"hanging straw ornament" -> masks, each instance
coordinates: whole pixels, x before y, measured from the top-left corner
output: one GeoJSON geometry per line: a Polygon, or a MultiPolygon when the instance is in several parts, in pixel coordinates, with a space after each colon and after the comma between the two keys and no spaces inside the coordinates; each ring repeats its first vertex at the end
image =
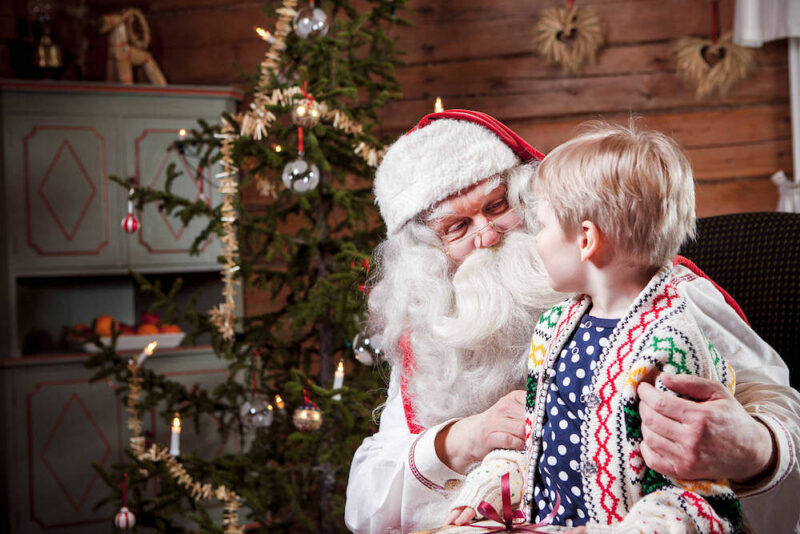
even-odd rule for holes
{"type": "Polygon", "coordinates": [[[697,97],[704,98],[716,94],[723,97],[739,82],[747,77],[755,67],[755,55],[753,50],[733,43],[730,31],[719,38],[719,11],[718,2],[714,0],[712,4],[712,36],[710,40],[691,37],[684,37],[678,40],[673,47],[677,65],[677,72],[680,78],[695,88],[697,97]]]}
{"type": "Polygon", "coordinates": [[[573,0],[568,0],[566,8],[553,7],[544,10],[534,27],[534,34],[533,38],[535,49],[548,63],[561,65],[563,72],[578,73],[584,66],[594,63],[597,52],[604,42],[604,28],[600,17],[594,9],[589,7],[578,7],[573,4],[573,0]]]}
{"type": "Polygon", "coordinates": [[[294,124],[302,128],[313,128],[319,122],[323,110],[319,102],[315,100],[313,96],[306,90],[306,82],[304,82],[301,89],[303,97],[294,101],[292,111],[292,119],[294,124]]]}

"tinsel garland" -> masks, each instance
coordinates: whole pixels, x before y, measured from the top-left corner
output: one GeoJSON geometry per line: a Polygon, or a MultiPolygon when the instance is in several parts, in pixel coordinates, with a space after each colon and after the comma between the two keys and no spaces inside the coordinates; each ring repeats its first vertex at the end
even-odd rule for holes
{"type": "MultiPolygon", "coordinates": [[[[240,506],[240,498],[235,492],[223,485],[215,487],[208,483],[202,484],[194,480],[180,461],[165,448],[154,443],[149,448],[145,448],[145,439],[142,435],[142,424],[138,414],[137,405],[142,389],[142,378],[139,371],[139,367],[134,360],[129,360],[128,365],[129,374],[128,385],[127,408],[129,413],[128,427],[131,431],[130,446],[132,452],[138,461],[164,462],[171,477],[188,492],[192,499],[197,500],[214,498],[224,503],[223,525],[225,534],[243,534],[244,530],[239,523],[238,512],[240,506]]],[[[143,469],[143,474],[148,476],[147,470],[143,469]]]]}
{"type": "MultiPolygon", "coordinates": [[[[238,170],[233,161],[233,144],[238,137],[247,136],[260,140],[266,138],[271,124],[277,118],[268,108],[290,105],[296,96],[303,96],[303,91],[298,85],[283,89],[270,89],[273,72],[278,68],[281,54],[286,48],[286,39],[292,28],[291,24],[296,12],[297,0],[284,0],[281,8],[277,10],[278,17],[270,45],[260,66],[260,75],[249,110],[234,117],[238,128],[223,118],[223,127],[218,137],[222,140],[221,155],[223,171],[217,175],[220,180],[218,188],[223,196],[221,209],[223,230],[221,241],[223,246],[224,266],[222,272],[224,302],[210,310],[210,320],[226,342],[234,338],[236,284],[240,283],[234,276],[239,269],[238,260],[238,241],[234,226],[237,217],[234,202],[238,194],[238,184],[236,178],[238,170]]],[[[363,126],[338,109],[329,110],[325,102],[320,102],[321,118],[334,128],[350,136],[357,136],[363,133],[363,126]]],[[[354,147],[354,153],[360,157],[371,167],[377,167],[386,149],[377,149],[364,141],[359,141],[354,147]]],[[[258,187],[269,192],[269,187],[258,187]]]]}

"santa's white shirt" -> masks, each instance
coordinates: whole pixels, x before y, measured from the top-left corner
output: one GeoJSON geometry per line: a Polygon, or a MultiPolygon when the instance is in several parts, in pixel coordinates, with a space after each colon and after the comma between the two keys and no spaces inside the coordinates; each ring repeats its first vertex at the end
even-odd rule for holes
{"type": "MultiPolygon", "coordinates": [[[[800,462],[797,457],[800,446],[800,394],[789,386],[789,371],[782,358],[753,331],[725,301],[723,296],[707,279],[690,277],[679,286],[689,300],[698,324],[718,350],[734,368],[736,375],[736,397],[746,410],[769,427],[777,444],[778,457],[776,470],[756,486],[736,488],[747,521],[756,534],[800,533],[800,462]]],[[[442,505],[447,486],[464,478],[439,461],[434,449],[434,437],[448,421],[427,429],[420,434],[411,434],[407,423],[400,388],[399,370],[393,370],[390,380],[387,403],[381,415],[379,431],[364,440],[353,458],[347,490],[345,521],[349,529],[357,533],[406,533],[443,524],[442,505]]]]}

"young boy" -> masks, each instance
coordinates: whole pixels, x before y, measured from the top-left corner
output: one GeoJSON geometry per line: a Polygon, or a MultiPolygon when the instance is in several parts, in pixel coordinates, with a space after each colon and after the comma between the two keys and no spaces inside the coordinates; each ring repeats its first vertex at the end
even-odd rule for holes
{"type": "Polygon", "coordinates": [[[684,240],[694,235],[694,188],[690,165],[674,141],[660,133],[594,122],[586,132],[558,147],[544,159],[536,173],[537,217],[541,226],[537,239],[537,249],[554,290],[577,294],[543,314],[535,330],[529,360],[525,451],[496,450],[470,472],[456,499],[448,523],[465,524],[473,518],[478,504],[485,500],[500,510],[500,476],[510,472],[510,492],[515,501],[521,499],[528,521],[542,521],[561,498],[553,524],[569,527],[585,525],[576,532],[737,532],[742,525],[740,506],[727,481],[685,481],[668,478],[645,466],[641,454],[642,433],[636,386],[645,380],[665,391],[659,373],[686,373],[719,380],[733,391],[735,376],[698,327],[676,284],[689,270],[669,265],[684,240]]]}

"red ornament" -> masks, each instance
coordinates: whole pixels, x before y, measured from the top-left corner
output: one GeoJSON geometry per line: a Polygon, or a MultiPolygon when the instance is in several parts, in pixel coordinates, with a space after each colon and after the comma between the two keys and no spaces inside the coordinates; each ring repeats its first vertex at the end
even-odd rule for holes
{"type": "Polygon", "coordinates": [[[140,227],[140,223],[136,217],[133,213],[128,213],[121,223],[123,230],[128,233],[132,234],[137,232],[140,227]]]}
{"type": "Polygon", "coordinates": [[[131,529],[135,524],[135,517],[133,513],[125,506],[123,506],[118,513],[115,518],[115,525],[118,529],[125,530],[131,529]]]}
{"type": "Polygon", "coordinates": [[[132,187],[129,191],[128,200],[128,213],[121,223],[123,230],[127,233],[132,234],[137,232],[140,226],[140,223],[134,214],[133,203],[135,190],[132,187]]]}
{"type": "Polygon", "coordinates": [[[127,484],[128,474],[124,472],[122,484],[122,507],[115,518],[115,525],[118,529],[125,530],[131,529],[135,524],[135,518],[134,514],[130,512],[126,505],[127,503],[127,484]]]}

